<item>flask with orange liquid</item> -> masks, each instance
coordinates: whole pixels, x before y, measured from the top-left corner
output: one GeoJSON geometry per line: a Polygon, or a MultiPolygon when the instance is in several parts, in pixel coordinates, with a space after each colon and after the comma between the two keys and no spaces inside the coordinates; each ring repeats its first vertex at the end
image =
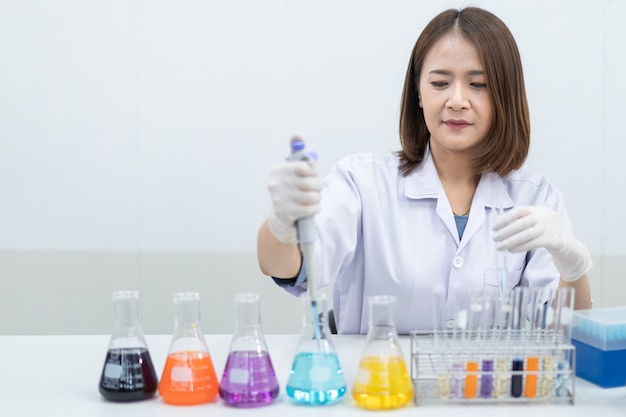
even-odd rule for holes
{"type": "Polygon", "coordinates": [[[407,405],[413,398],[413,389],[408,370],[399,342],[395,325],[395,306],[396,298],[392,296],[378,295],[368,297],[369,309],[369,328],[365,346],[353,386],[352,395],[357,406],[367,409],[378,410],[397,408],[407,405]]]}
{"type": "Polygon", "coordinates": [[[173,336],[159,386],[159,393],[162,399],[167,403],[175,405],[193,405],[211,402],[217,395],[219,387],[219,383],[207,345],[200,328],[200,294],[195,292],[174,293],[175,317],[175,326],[173,336]]]}

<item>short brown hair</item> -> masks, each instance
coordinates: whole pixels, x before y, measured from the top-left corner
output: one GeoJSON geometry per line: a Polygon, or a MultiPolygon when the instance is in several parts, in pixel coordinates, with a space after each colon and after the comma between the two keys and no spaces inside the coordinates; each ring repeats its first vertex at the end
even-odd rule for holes
{"type": "Polygon", "coordinates": [[[398,152],[401,161],[400,170],[405,176],[411,173],[423,160],[430,136],[425,121],[423,111],[419,106],[418,89],[421,71],[426,54],[437,41],[450,32],[456,31],[476,47],[484,68],[489,92],[494,108],[493,124],[485,140],[481,141],[474,159],[474,166],[477,175],[486,172],[493,172],[503,176],[522,166],[527,157],[530,143],[530,122],[520,55],[515,40],[506,25],[494,14],[480,8],[471,7],[460,10],[450,9],[439,14],[427,25],[417,40],[411,55],[405,79],[401,103],[399,131],[402,150],[398,152]]]}

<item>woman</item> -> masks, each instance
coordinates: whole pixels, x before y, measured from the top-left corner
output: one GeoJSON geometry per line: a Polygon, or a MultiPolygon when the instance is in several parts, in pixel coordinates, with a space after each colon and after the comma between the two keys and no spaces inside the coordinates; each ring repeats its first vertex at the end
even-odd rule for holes
{"type": "Polygon", "coordinates": [[[306,273],[296,241],[295,220],[315,214],[317,238],[314,260],[316,286],[334,284],[334,311],[339,333],[367,333],[366,298],[377,293],[397,296],[397,332],[432,328],[433,293],[445,294],[445,319],[451,320],[468,292],[497,290],[495,248],[508,250],[507,291],[517,286],[554,288],[571,286],[576,288],[575,308],[591,308],[591,298],[587,273],[591,266],[590,253],[573,235],[563,198],[558,189],[545,177],[520,171],[529,150],[530,124],[521,61],[515,40],[504,23],[492,13],[476,8],[443,11],[428,24],[415,44],[407,71],[401,103],[400,132],[402,150],[395,154],[356,154],[338,161],[324,181],[317,180],[315,167],[305,162],[284,163],[271,169],[269,188],[273,210],[258,232],[258,257],[261,271],[296,296],[306,290],[306,273]],[[495,206],[501,206],[505,213],[493,222],[495,206]]]}

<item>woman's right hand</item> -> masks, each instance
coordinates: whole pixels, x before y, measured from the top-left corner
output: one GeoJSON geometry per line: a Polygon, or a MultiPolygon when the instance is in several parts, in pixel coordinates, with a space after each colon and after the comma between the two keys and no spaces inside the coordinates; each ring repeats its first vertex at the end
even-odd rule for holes
{"type": "Polygon", "coordinates": [[[268,185],[272,207],[268,220],[268,225],[271,232],[281,243],[297,243],[297,235],[295,223],[298,219],[312,216],[320,211],[320,194],[323,184],[318,175],[316,165],[305,161],[292,161],[279,164],[271,169],[268,185]]]}

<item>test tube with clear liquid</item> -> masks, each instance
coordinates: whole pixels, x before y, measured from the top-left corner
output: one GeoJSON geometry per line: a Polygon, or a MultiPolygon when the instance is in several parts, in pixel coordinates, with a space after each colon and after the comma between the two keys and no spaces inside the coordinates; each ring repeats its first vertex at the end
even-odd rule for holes
{"type": "Polygon", "coordinates": [[[310,293],[303,296],[303,317],[301,333],[295,356],[293,360],[286,388],[287,395],[293,403],[300,405],[316,406],[329,405],[340,402],[343,398],[347,389],[342,367],[331,338],[328,322],[328,316],[326,294],[322,293],[317,294],[315,300],[310,300],[310,293]],[[315,305],[317,309],[312,309],[310,305],[315,305]]]}
{"type": "Polygon", "coordinates": [[[368,297],[369,325],[367,337],[353,386],[352,395],[356,405],[362,408],[374,410],[382,410],[403,407],[413,399],[413,389],[407,366],[400,346],[395,323],[395,313],[396,297],[387,295],[376,295],[368,297]]]}
{"type": "MultiPolygon", "coordinates": [[[[508,270],[507,251],[505,250],[496,249],[496,270],[499,292],[500,298],[507,300],[510,296],[510,291],[508,285],[508,270]]],[[[505,212],[499,202],[493,205],[492,220],[492,224],[505,212]]]]}
{"type": "Polygon", "coordinates": [[[511,366],[510,351],[512,343],[511,328],[513,306],[510,297],[504,299],[498,295],[496,303],[496,315],[497,319],[496,326],[496,330],[493,335],[494,343],[496,347],[495,376],[493,391],[493,396],[499,399],[507,397],[509,394],[511,366]]]}
{"type": "MultiPolygon", "coordinates": [[[[575,295],[575,289],[571,287],[566,287],[557,289],[555,300],[555,326],[557,346],[560,346],[571,343],[571,337],[575,295]]],[[[573,358],[571,350],[559,349],[560,354],[557,362],[556,360],[557,377],[555,381],[555,390],[556,396],[561,397],[568,395],[570,390],[571,382],[571,371],[573,358]]]]}
{"type": "Polygon", "coordinates": [[[144,400],[152,397],[157,392],[158,380],[140,323],[140,291],[127,290],[113,292],[114,316],[114,329],[111,336],[99,383],[99,391],[104,398],[110,401],[122,402],[144,400]]]}
{"type": "Polygon", "coordinates": [[[440,399],[448,399],[451,395],[451,382],[449,362],[450,362],[449,353],[450,344],[448,330],[446,323],[446,309],[445,294],[436,291],[433,295],[433,327],[434,333],[433,342],[435,355],[434,356],[434,365],[437,378],[437,382],[438,394],[440,399]]]}
{"type": "Polygon", "coordinates": [[[261,327],[261,304],[259,295],[252,293],[236,294],[234,298],[235,310],[235,328],[226,363],[219,386],[219,395],[227,405],[238,407],[253,407],[271,404],[278,396],[280,388],[261,327]]]}
{"type": "Polygon", "coordinates": [[[546,295],[547,299],[541,306],[538,315],[538,326],[541,332],[541,341],[543,348],[543,354],[540,366],[541,370],[539,380],[538,393],[540,397],[548,397],[553,395],[555,378],[555,349],[550,349],[550,347],[556,347],[557,343],[554,321],[556,316],[555,311],[555,291],[551,291],[546,295]]]}
{"type": "Polygon", "coordinates": [[[465,395],[464,390],[467,362],[469,358],[467,350],[468,345],[466,340],[467,334],[467,329],[469,314],[469,299],[465,298],[460,307],[455,313],[453,322],[454,324],[451,337],[452,339],[450,348],[452,353],[451,358],[451,398],[456,399],[461,399],[465,395]]]}

